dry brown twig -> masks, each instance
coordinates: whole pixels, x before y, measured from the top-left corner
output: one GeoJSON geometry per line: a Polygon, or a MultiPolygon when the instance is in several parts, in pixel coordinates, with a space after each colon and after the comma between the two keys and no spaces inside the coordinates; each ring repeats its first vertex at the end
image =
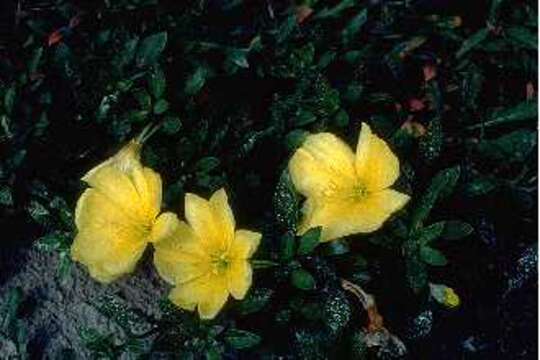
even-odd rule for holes
{"type": "Polygon", "coordinates": [[[365,342],[368,347],[379,347],[382,352],[391,351],[396,353],[403,356],[406,352],[406,348],[404,344],[399,338],[388,331],[384,326],[384,321],[377,308],[374,297],[370,294],[366,292],[359,286],[345,279],[341,279],[342,288],[352,293],[360,302],[367,313],[368,317],[368,323],[365,329],[365,342]]]}

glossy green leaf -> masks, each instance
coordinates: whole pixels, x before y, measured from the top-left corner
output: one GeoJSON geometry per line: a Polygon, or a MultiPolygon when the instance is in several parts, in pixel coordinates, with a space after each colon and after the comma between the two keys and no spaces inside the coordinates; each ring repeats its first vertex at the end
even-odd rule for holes
{"type": "Polygon", "coordinates": [[[469,236],[475,229],[469,224],[465,222],[461,221],[446,221],[443,232],[442,231],[441,237],[446,240],[454,240],[463,238],[469,236]]]}
{"type": "Polygon", "coordinates": [[[231,346],[236,349],[246,349],[251,348],[259,344],[262,340],[260,336],[251,332],[235,329],[231,329],[226,332],[225,337],[225,341],[231,346]]]}
{"type": "Polygon", "coordinates": [[[439,198],[450,194],[459,177],[460,171],[460,167],[453,167],[440,171],[432,180],[430,185],[426,191],[422,196],[413,211],[411,219],[411,228],[415,229],[424,221],[439,198]]]}
{"type": "Polygon", "coordinates": [[[434,266],[442,266],[446,265],[448,261],[447,260],[445,256],[438,250],[428,246],[422,246],[420,249],[420,255],[422,260],[428,264],[434,266]]]}
{"type": "Polygon", "coordinates": [[[303,290],[311,290],[315,289],[316,285],[315,279],[313,277],[310,273],[303,269],[297,269],[292,272],[291,277],[291,283],[297,288],[303,290]]]}
{"type": "Polygon", "coordinates": [[[155,34],[151,35],[143,39],[140,43],[136,53],[136,61],[139,66],[151,65],[157,62],[161,54],[164,50],[166,46],[167,42],[167,33],[165,32],[155,34]]]}
{"type": "Polygon", "coordinates": [[[490,32],[488,28],[482,28],[465,40],[456,54],[456,57],[459,58],[463,57],[466,53],[470,51],[482,43],[488,36],[490,32]]]}
{"type": "Polygon", "coordinates": [[[312,252],[316,248],[319,243],[321,232],[321,227],[317,227],[308,230],[304,235],[300,238],[297,252],[300,255],[306,255],[312,252]]]}

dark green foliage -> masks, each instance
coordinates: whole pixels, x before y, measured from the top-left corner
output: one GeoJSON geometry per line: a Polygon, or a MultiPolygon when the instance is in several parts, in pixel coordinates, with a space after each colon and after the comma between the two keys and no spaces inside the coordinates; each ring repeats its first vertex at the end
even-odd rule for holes
{"type": "MultiPolygon", "coordinates": [[[[74,2],[60,0],[40,2],[17,12],[17,21],[0,54],[0,217],[10,250],[30,246],[58,254],[58,271],[64,280],[71,274],[70,247],[76,232],[73,215],[77,200],[85,187],[79,178],[151,124],[160,128],[144,145],[142,161],[163,176],[163,208],[183,214],[183,197],[188,191],[206,197],[222,186],[227,190],[238,226],[265,233],[254,260],[254,284],[242,301],[230,300],[217,318],[207,322],[163,300],[160,314],[151,316],[131,306],[130,300],[111,297],[89,301],[119,329],[115,334],[81,323],[81,337],[90,357],[102,358],[170,356],[188,359],[252,358],[355,359],[390,358],[397,353],[389,346],[367,347],[366,315],[355,299],[340,288],[341,277],[353,281],[375,295],[388,328],[406,343],[411,359],[448,358],[494,358],[491,348],[519,355],[522,349],[500,349],[488,319],[500,318],[494,302],[502,291],[487,291],[484,283],[501,283],[492,273],[506,267],[506,259],[536,242],[537,56],[537,7],[532,3],[513,0],[494,0],[473,2],[312,0],[295,2],[259,1],[171,1],[137,0],[74,2]],[[410,202],[374,233],[353,235],[328,243],[320,243],[320,227],[297,235],[304,199],[295,191],[286,162],[311,132],[333,132],[355,149],[361,122],[366,122],[399,155],[401,175],[393,188],[412,196],[410,202]],[[430,282],[449,284],[463,299],[463,312],[431,312],[426,295],[430,282]],[[489,346],[468,346],[474,339],[489,337],[489,346]],[[311,16],[299,20],[298,13],[311,10],[311,16]]],[[[22,294],[14,290],[2,299],[2,341],[24,358],[27,342],[24,323],[17,317],[22,294]]]]}
{"type": "Polygon", "coordinates": [[[26,326],[27,326],[23,320],[19,318],[19,313],[24,294],[22,292],[19,288],[11,288],[3,299],[0,308],[0,348],[4,357],[16,359],[28,359],[28,343],[26,326]]]}

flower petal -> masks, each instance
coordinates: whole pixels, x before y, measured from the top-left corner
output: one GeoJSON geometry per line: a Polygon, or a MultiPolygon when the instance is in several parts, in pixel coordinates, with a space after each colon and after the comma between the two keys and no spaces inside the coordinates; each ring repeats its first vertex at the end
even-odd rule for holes
{"type": "Polygon", "coordinates": [[[184,222],[178,221],[174,229],[163,234],[158,242],[154,244],[154,263],[159,274],[163,279],[171,284],[178,284],[191,281],[210,272],[210,261],[200,241],[189,226],[184,222]]]}
{"type": "Polygon", "coordinates": [[[227,238],[226,240],[229,244],[232,240],[234,235],[235,223],[234,216],[229,204],[227,194],[223,188],[214,193],[211,197],[209,202],[210,202],[215,218],[217,224],[215,225],[220,228],[220,232],[227,238]]]}
{"type": "Polygon", "coordinates": [[[148,210],[148,215],[154,219],[159,213],[161,209],[162,195],[162,181],[160,175],[156,172],[149,168],[145,167],[143,169],[143,173],[146,183],[146,192],[142,193],[140,192],[139,194],[143,200],[147,204],[148,210]]]}
{"type": "Polygon", "coordinates": [[[92,187],[101,192],[125,210],[134,216],[140,219],[153,219],[159,212],[161,204],[162,188],[160,176],[151,169],[143,167],[140,161],[140,149],[141,145],[133,141],[131,141],[115,155],[91,170],[81,179],[92,187]]]}
{"type": "Polygon", "coordinates": [[[362,126],[356,152],[356,172],[361,183],[365,185],[368,191],[376,191],[388,188],[396,181],[399,176],[399,161],[386,142],[373,133],[370,128],[366,123],[362,123],[362,126]]]}
{"type": "Polygon", "coordinates": [[[227,277],[228,289],[231,294],[235,299],[240,300],[244,298],[248,290],[251,286],[252,282],[252,270],[251,266],[248,261],[244,260],[233,260],[230,264],[227,273],[227,277]]]}
{"type": "Polygon", "coordinates": [[[76,214],[76,223],[78,232],[71,249],[71,257],[89,268],[91,276],[102,282],[109,282],[127,273],[132,271],[144,251],[148,234],[148,229],[136,222],[106,196],[93,189],[87,189],[81,197],[77,205],[76,214]]]}
{"type": "Polygon", "coordinates": [[[259,233],[247,230],[237,230],[229,252],[231,258],[240,260],[245,259],[249,259],[253,254],[259,246],[262,235],[259,233]]]}
{"type": "Polygon", "coordinates": [[[149,241],[155,243],[159,241],[164,238],[170,237],[175,230],[179,223],[177,215],[170,212],[165,212],[167,213],[163,213],[157,218],[152,227],[151,233],[149,237],[149,241]]]}
{"type": "Polygon", "coordinates": [[[352,151],[347,144],[332,134],[328,133],[322,133],[308,136],[303,145],[294,154],[289,163],[289,170],[293,184],[298,191],[307,197],[324,194],[329,194],[354,185],[355,175],[354,161],[355,157],[352,151]]]}
{"type": "Polygon", "coordinates": [[[210,202],[194,194],[188,193],[185,197],[185,216],[190,226],[206,248],[214,250],[224,250],[229,246],[225,242],[225,237],[222,229],[216,219],[213,207],[210,202]]]}
{"type": "Polygon", "coordinates": [[[367,233],[372,232],[380,228],[385,221],[396,211],[402,208],[409,201],[409,196],[390,189],[370,194],[360,200],[356,200],[351,197],[338,197],[319,199],[313,199],[311,204],[312,208],[311,216],[306,216],[299,229],[300,235],[312,227],[322,226],[321,241],[330,241],[345,236],[358,233],[367,233]]]}
{"type": "Polygon", "coordinates": [[[181,308],[188,310],[193,310],[197,305],[200,317],[204,319],[210,319],[214,318],[224,305],[227,300],[228,295],[226,279],[222,276],[216,275],[209,273],[192,281],[179,285],[172,290],[169,296],[170,300],[181,308]]]}

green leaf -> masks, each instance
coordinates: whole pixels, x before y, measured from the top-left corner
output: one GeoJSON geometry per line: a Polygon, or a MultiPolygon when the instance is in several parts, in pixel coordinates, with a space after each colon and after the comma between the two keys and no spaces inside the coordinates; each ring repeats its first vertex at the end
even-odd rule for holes
{"type": "Polygon", "coordinates": [[[147,37],[142,40],[137,50],[136,57],[136,61],[138,66],[144,66],[154,64],[159,58],[166,46],[167,40],[167,32],[162,32],[160,33],[154,34],[147,37]]]}
{"type": "Polygon", "coordinates": [[[68,251],[64,251],[59,253],[59,264],[57,270],[57,274],[60,279],[65,279],[67,275],[69,275],[70,270],[73,263],[72,262],[70,254],[68,251]]]}
{"type": "Polygon", "coordinates": [[[311,290],[315,289],[316,285],[315,280],[310,273],[303,269],[297,269],[292,272],[291,277],[291,283],[297,288],[303,290],[311,290]]]}
{"type": "Polygon", "coordinates": [[[453,240],[460,239],[466,237],[472,233],[474,229],[471,225],[465,222],[461,221],[457,221],[446,221],[444,229],[441,235],[442,238],[446,240],[453,240]]]}
{"type": "Polygon", "coordinates": [[[351,250],[347,241],[343,239],[338,239],[326,243],[325,245],[322,249],[323,253],[328,256],[337,256],[342,255],[349,252],[351,250]]]}
{"type": "Polygon", "coordinates": [[[222,358],[222,357],[220,353],[217,349],[213,348],[206,350],[205,359],[208,360],[221,360],[222,358]]]}
{"type": "Polygon", "coordinates": [[[42,251],[48,252],[57,250],[63,248],[65,245],[65,235],[59,231],[55,231],[44,236],[38,239],[35,244],[36,248],[42,251]]]}
{"type": "Polygon", "coordinates": [[[464,186],[464,192],[467,196],[472,197],[478,196],[485,195],[497,188],[499,183],[497,179],[490,177],[480,176],[475,178],[469,182],[464,186]]]}
{"type": "Polygon", "coordinates": [[[300,255],[306,255],[312,252],[316,248],[319,243],[322,227],[317,227],[308,230],[300,239],[298,248],[297,253],[300,255]]]}
{"type": "Polygon", "coordinates": [[[426,266],[424,262],[423,263],[417,254],[406,257],[406,270],[407,280],[410,287],[415,293],[419,292],[427,286],[428,282],[428,276],[426,266]]]}
{"type": "Polygon", "coordinates": [[[165,91],[166,87],[166,80],[165,75],[161,68],[158,67],[150,74],[149,85],[151,93],[156,100],[162,97],[165,91]]]}
{"type": "Polygon", "coordinates": [[[294,257],[295,241],[295,234],[289,231],[282,236],[280,240],[281,249],[280,250],[280,255],[281,259],[285,260],[289,260],[293,258],[294,257]]]}
{"type": "Polygon", "coordinates": [[[113,359],[118,358],[120,349],[115,347],[115,338],[110,334],[102,334],[96,330],[91,328],[84,327],[80,332],[79,336],[81,340],[88,350],[99,356],[101,358],[113,359]]]}
{"type": "Polygon", "coordinates": [[[32,200],[29,205],[27,209],[28,212],[31,217],[38,223],[42,225],[43,225],[47,222],[49,215],[50,217],[50,212],[41,204],[38,202],[34,200],[32,200]]]}
{"type": "Polygon", "coordinates": [[[13,204],[13,197],[12,192],[10,187],[1,185],[3,186],[0,186],[0,205],[7,206],[12,206],[13,204]]]}
{"type": "Polygon", "coordinates": [[[467,128],[469,129],[473,129],[517,122],[528,120],[532,120],[536,121],[538,110],[536,101],[524,101],[513,107],[494,112],[492,115],[487,118],[487,120],[479,124],[474,125],[467,128]]]}
{"type": "Polygon", "coordinates": [[[439,116],[437,116],[431,120],[427,127],[427,131],[425,135],[421,137],[419,144],[419,149],[422,156],[427,162],[432,162],[438,158],[442,150],[443,142],[443,136],[441,120],[439,116]]]}
{"type": "Polygon", "coordinates": [[[460,49],[457,51],[456,55],[457,59],[461,57],[471,50],[476,47],[481,43],[488,37],[489,33],[489,29],[485,28],[482,28],[474,34],[464,41],[460,49]]]}
{"type": "Polygon", "coordinates": [[[13,85],[8,88],[4,95],[4,105],[5,111],[8,115],[12,113],[14,107],[16,96],[16,89],[14,85],[13,85]]]}
{"type": "Polygon", "coordinates": [[[210,74],[209,69],[205,66],[198,66],[194,73],[190,75],[186,81],[184,91],[186,95],[191,96],[197,94],[201,90],[210,74]]]}
{"type": "Polygon", "coordinates": [[[316,115],[310,111],[309,110],[301,109],[297,115],[294,119],[293,122],[295,126],[302,126],[315,122],[317,119],[316,115]]]}
{"type": "Polygon", "coordinates": [[[137,46],[139,42],[139,37],[134,38],[129,40],[125,43],[123,47],[113,60],[114,65],[122,71],[123,67],[128,65],[134,60],[137,49],[137,46]]]}
{"type": "Polygon", "coordinates": [[[336,126],[341,127],[346,127],[349,123],[349,116],[345,110],[342,110],[338,112],[334,118],[334,122],[336,126]]]}
{"type": "Polygon", "coordinates": [[[537,33],[529,31],[526,27],[517,26],[508,28],[505,32],[511,42],[523,47],[533,50],[537,50],[538,46],[538,42],[537,33]]]}
{"type": "Polygon", "coordinates": [[[521,129],[523,130],[517,130],[493,140],[485,140],[480,143],[477,148],[478,152],[483,156],[496,161],[503,161],[507,162],[516,161],[520,162],[525,160],[535,148],[537,143],[537,135],[536,131],[521,129]]]}
{"type": "Polygon", "coordinates": [[[200,172],[207,173],[215,169],[220,166],[220,161],[218,158],[209,156],[210,157],[206,157],[202,158],[196,163],[195,168],[197,172],[200,172]]]}
{"type": "Polygon", "coordinates": [[[366,9],[362,9],[358,14],[351,19],[342,31],[342,39],[345,44],[349,44],[353,42],[356,36],[362,27],[366,23],[368,14],[366,9]]]}
{"type": "Polygon", "coordinates": [[[353,82],[349,83],[342,95],[342,97],[343,101],[347,103],[352,104],[358,103],[362,97],[364,90],[364,88],[362,84],[353,81],[353,82]]]}
{"type": "Polygon", "coordinates": [[[418,236],[419,242],[422,245],[428,244],[430,242],[440,237],[445,227],[445,223],[443,220],[442,222],[438,222],[426,227],[422,228],[420,231],[418,236]]]}
{"type": "Polygon", "coordinates": [[[317,13],[314,17],[315,19],[336,18],[340,16],[342,12],[349,8],[354,6],[355,2],[355,0],[342,0],[340,3],[335,6],[331,8],[326,7],[317,13]]]}
{"type": "Polygon", "coordinates": [[[422,246],[420,249],[420,255],[422,260],[428,264],[434,266],[443,266],[447,264],[447,260],[445,256],[438,250],[428,246],[422,246]]]}
{"type": "Polygon", "coordinates": [[[297,220],[299,211],[299,202],[294,187],[292,183],[287,169],[285,169],[282,174],[274,192],[273,200],[273,204],[276,221],[283,229],[296,233],[297,220]]]}
{"type": "Polygon", "coordinates": [[[352,311],[351,306],[344,292],[342,291],[337,291],[329,294],[324,301],[323,314],[323,318],[326,325],[330,330],[332,334],[336,335],[343,331],[351,319],[352,311]]]}
{"type": "Polygon", "coordinates": [[[151,96],[149,94],[146,90],[141,90],[133,92],[133,95],[137,101],[140,107],[145,110],[149,110],[151,108],[152,102],[151,96]]]}
{"type": "Polygon", "coordinates": [[[268,260],[255,259],[251,260],[252,267],[255,269],[264,269],[277,266],[279,265],[279,263],[272,261],[268,260]]]}
{"type": "Polygon", "coordinates": [[[2,334],[8,334],[8,330],[16,320],[19,307],[23,299],[23,294],[21,289],[17,288],[11,288],[8,292],[3,304],[0,310],[0,319],[1,323],[0,329],[2,334]]]}
{"type": "Polygon", "coordinates": [[[274,292],[272,289],[264,288],[256,288],[248,292],[247,296],[236,306],[236,310],[242,315],[246,315],[258,312],[262,310],[270,301],[272,297],[274,292]]]}
{"type": "Polygon", "coordinates": [[[148,330],[152,327],[145,319],[143,316],[136,311],[130,308],[124,300],[115,295],[108,295],[108,294],[99,298],[94,305],[99,312],[116,323],[129,334],[137,334],[148,330]]]}
{"type": "Polygon", "coordinates": [[[33,51],[32,56],[28,64],[28,70],[29,74],[34,74],[36,71],[38,67],[43,54],[43,47],[38,47],[33,51]]]}
{"type": "Polygon", "coordinates": [[[232,329],[227,331],[224,338],[227,343],[232,347],[236,349],[244,349],[251,348],[257,345],[261,342],[261,337],[258,335],[247,331],[235,329],[232,329]]]}
{"type": "Polygon", "coordinates": [[[247,49],[230,49],[226,51],[226,55],[227,57],[226,62],[233,64],[238,67],[246,69],[249,68],[249,64],[247,58],[247,56],[249,52],[247,49]]]}
{"type": "Polygon", "coordinates": [[[418,204],[414,210],[411,217],[411,229],[417,229],[422,222],[426,219],[439,197],[449,196],[458,179],[460,174],[460,170],[459,165],[455,167],[449,168],[441,171],[433,178],[430,185],[421,198],[418,204]]]}
{"type": "Polygon", "coordinates": [[[167,116],[163,123],[162,130],[165,134],[169,135],[173,135],[178,133],[182,127],[182,124],[181,120],[177,117],[171,116],[167,116]]]}
{"type": "Polygon", "coordinates": [[[310,133],[304,130],[297,129],[290,132],[289,132],[285,138],[286,145],[288,150],[291,152],[295,150],[300,147],[305,140],[309,134],[310,133]]]}
{"type": "Polygon", "coordinates": [[[159,99],[154,105],[154,106],[153,110],[154,114],[158,115],[162,114],[167,111],[169,107],[169,102],[164,99],[159,99]]]}
{"type": "Polygon", "coordinates": [[[328,51],[323,54],[320,57],[317,65],[319,69],[324,69],[327,67],[336,59],[337,55],[335,51],[328,51]]]}

